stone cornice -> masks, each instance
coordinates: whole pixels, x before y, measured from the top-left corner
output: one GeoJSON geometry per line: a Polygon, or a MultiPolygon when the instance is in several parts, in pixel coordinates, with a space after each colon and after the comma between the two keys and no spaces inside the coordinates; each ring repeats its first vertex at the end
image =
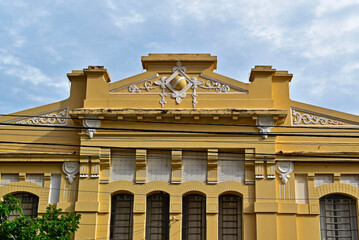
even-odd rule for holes
{"type": "Polygon", "coordinates": [[[111,117],[109,118],[118,117],[136,117],[140,116],[155,117],[175,116],[182,117],[192,117],[196,116],[203,117],[249,117],[256,119],[257,116],[262,115],[268,115],[272,116],[276,120],[282,120],[286,118],[287,114],[287,110],[273,109],[88,109],[82,108],[78,109],[74,109],[69,112],[72,117],[80,118],[89,115],[96,115],[102,118],[111,117]]]}

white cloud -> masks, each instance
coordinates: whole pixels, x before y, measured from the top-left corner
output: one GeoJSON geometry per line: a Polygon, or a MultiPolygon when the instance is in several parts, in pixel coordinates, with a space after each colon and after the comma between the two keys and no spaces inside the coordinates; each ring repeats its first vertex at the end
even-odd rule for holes
{"type": "Polygon", "coordinates": [[[133,9],[128,10],[127,12],[127,6],[121,6],[123,5],[118,6],[117,3],[111,0],[106,0],[106,5],[110,10],[111,11],[110,16],[114,24],[114,25],[123,30],[131,25],[145,22],[145,18],[143,14],[138,12],[133,9]]]}
{"type": "Polygon", "coordinates": [[[347,73],[353,73],[358,70],[359,70],[359,62],[350,62],[348,63],[342,67],[342,72],[347,73]]]}
{"type": "Polygon", "coordinates": [[[130,11],[129,14],[130,15],[124,16],[112,14],[111,15],[115,25],[121,29],[124,29],[130,25],[138,23],[141,23],[145,21],[145,18],[140,14],[134,11],[130,11]]]}
{"type": "Polygon", "coordinates": [[[357,5],[359,4],[359,0],[339,0],[341,1],[335,0],[319,0],[319,3],[316,8],[315,11],[316,16],[320,17],[324,15],[325,14],[331,13],[342,9],[353,5],[357,5]]]}
{"type": "Polygon", "coordinates": [[[28,82],[34,85],[45,84],[43,85],[57,87],[61,88],[66,86],[66,83],[61,81],[57,82],[53,81],[50,77],[43,73],[40,69],[25,63],[20,60],[19,59],[3,50],[0,49],[0,67],[5,74],[9,75],[14,76],[24,82],[28,82]]]}

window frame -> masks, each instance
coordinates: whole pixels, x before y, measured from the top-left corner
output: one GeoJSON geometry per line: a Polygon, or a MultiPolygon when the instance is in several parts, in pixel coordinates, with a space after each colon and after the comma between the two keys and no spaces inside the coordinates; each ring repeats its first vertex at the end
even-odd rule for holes
{"type": "MultiPolygon", "coordinates": [[[[21,207],[25,216],[29,216],[31,218],[35,218],[38,216],[38,212],[39,198],[37,195],[27,192],[19,192],[11,195],[13,195],[13,196],[21,201],[20,207],[21,207]],[[26,211],[31,211],[31,214],[26,214],[26,211]],[[31,207],[27,207],[28,204],[31,204],[31,207]],[[29,199],[29,201],[25,200],[28,199],[29,199]]],[[[13,212],[9,214],[9,220],[15,219],[15,218],[20,216],[20,212],[13,212]]]]}
{"type": "Polygon", "coordinates": [[[331,194],[323,197],[319,199],[320,209],[320,225],[321,239],[327,239],[331,240],[340,239],[358,239],[358,228],[357,215],[356,200],[350,197],[340,194],[331,194]],[[339,234],[345,232],[349,233],[349,235],[339,236],[339,234]],[[349,226],[349,229],[344,229],[344,226],[349,226]]]}
{"type": "Polygon", "coordinates": [[[133,238],[133,211],[134,199],[134,195],[126,193],[119,193],[121,194],[116,194],[111,197],[111,213],[110,234],[110,239],[123,240],[129,240],[133,238]],[[126,219],[124,220],[115,220],[116,216],[125,216],[128,215],[128,226],[124,227],[120,225],[116,226],[116,222],[126,221],[126,219]],[[129,207],[128,206],[129,210],[127,214],[125,213],[120,213],[118,209],[122,206],[117,206],[115,205],[120,205],[120,203],[128,203],[129,207]],[[115,238],[113,237],[117,234],[124,234],[128,235],[128,238],[115,238]],[[116,232],[115,230],[122,227],[124,228],[128,228],[126,232],[116,232]]]}
{"type": "Polygon", "coordinates": [[[196,239],[205,240],[206,238],[207,225],[206,218],[206,197],[202,195],[198,194],[191,194],[189,195],[183,196],[182,217],[182,240],[191,240],[190,235],[200,235],[200,238],[196,238],[196,239]],[[200,223],[200,227],[193,227],[189,226],[190,222],[190,221],[196,223],[194,222],[200,223]],[[191,229],[199,229],[199,233],[198,234],[194,233],[190,233],[191,229]],[[199,220],[191,220],[189,219],[194,217],[192,216],[200,216],[199,220]],[[200,213],[195,214],[190,212],[191,209],[195,211],[197,209],[200,213]],[[194,203],[199,203],[199,206],[195,206],[196,204],[194,203]],[[191,204],[192,206],[189,205],[191,204]]]}
{"type": "Polygon", "coordinates": [[[226,240],[226,235],[235,236],[234,239],[242,240],[243,224],[243,212],[242,208],[243,204],[243,200],[240,196],[232,194],[225,194],[220,196],[219,195],[219,199],[218,226],[218,239],[221,240],[226,240]],[[230,234],[224,233],[224,229],[236,229],[236,233],[234,234],[230,234]],[[236,206],[228,208],[224,208],[225,203],[234,203],[236,206]],[[224,227],[224,222],[233,223],[234,223],[235,227],[224,227]],[[235,213],[225,213],[225,209],[230,209],[235,210],[235,213]],[[224,218],[229,216],[235,216],[234,219],[236,220],[224,220],[224,218]]]}
{"type": "Polygon", "coordinates": [[[170,204],[170,198],[169,194],[163,192],[152,194],[147,196],[146,217],[146,235],[145,240],[156,240],[161,239],[165,240],[169,239],[170,225],[170,208],[169,210],[170,204]],[[162,237],[157,238],[156,237],[152,238],[152,234],[156,234],[155,231],[161,229],[158,234],[162,237]],[[157,220],[159,216],[161,220],[157,220]],[[158,207],[153,205],[160,205],[158,207]]]}

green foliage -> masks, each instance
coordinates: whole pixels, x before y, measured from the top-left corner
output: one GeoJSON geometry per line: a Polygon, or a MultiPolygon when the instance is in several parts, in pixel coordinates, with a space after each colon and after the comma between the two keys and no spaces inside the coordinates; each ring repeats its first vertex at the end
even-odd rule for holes
{"type": "Polygon", "coordinates": [[[0,240],[21,240],[19,239],[27,240],[51,240],[55,239],[62,240],[70,240],[73,233],[78,229],[81,216],[80,214],[68,213],[64,215],[61,214],[62,209],[57,209],[53,206],[49,205],[46,210],[46,213],[41,216],[32,219],[23,215],[20,205],[20,200],[9,194],[5,196],[3,201],[0,201],[0,240]],[[20,212],[20,216],[11,221],[7,219],[11,212],[20,212]]]}

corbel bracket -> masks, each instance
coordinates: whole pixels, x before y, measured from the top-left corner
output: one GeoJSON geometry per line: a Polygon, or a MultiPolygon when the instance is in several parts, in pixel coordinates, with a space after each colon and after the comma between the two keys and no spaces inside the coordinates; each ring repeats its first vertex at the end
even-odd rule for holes
{"type": "Polygon", "coordinates": [[[86,132],[90,139],[92,139],[94,134],[97,131],[95,130],[101,126],[101,120],[99,120],[97,115],[89,115],[88,117],[87,115],[83,121],[83,126],[87,128],[86,132]]]}
{"type": "Polygon", "coordinates": [[[256,124],[259,129],[262,134],[263,132],[263,139],[267,139],[268,135],[269,132],[270,134],[270,130],[274,125],[274,121],[272,116],[270,115],[259,115],[256,121],[256,124]]]}

